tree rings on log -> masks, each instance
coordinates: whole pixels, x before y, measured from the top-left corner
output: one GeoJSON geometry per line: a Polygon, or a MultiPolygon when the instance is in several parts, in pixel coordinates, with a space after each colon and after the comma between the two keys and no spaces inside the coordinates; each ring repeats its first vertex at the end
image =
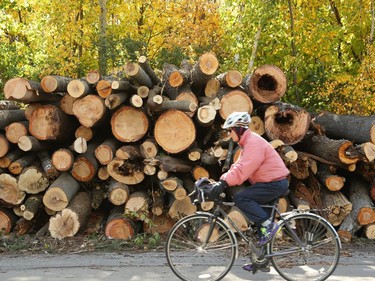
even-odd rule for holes
{"type": "Polygon", "coordinates": [[[186,150],[192,145],[195,140],[196,136],[196,129],[194,124],[190,117],[181,111],[177,110],[169,110],[161,115],[157,120],[155,124],[154,133],[155,139],[160,146],[166,151],[170,153],[178,153],[186,150]]]}
{"type": "Polygon", "coordinates": [[[94,95],[88,95],[84,97],[77,100],[73,105],[73,112],[79,121],[81,125],[90,128],[96,125],[100,125],[105,117],[107,112],[107,108],[104,103],[104,100],[98,96],[94,95]]]}
{"type": "Polygon", "coordinates": [[[113,115],[111,119],[111,126],[113,135],[119,140],[123,142],[133,142],[137,141],[143,137],[146,133],[148,129],[149,123],[148,119],[145,113],[140,109],[136,109],[132,107],[128,106],[124,106],[117,110],[113,115]]]}
{"type": "Polygon", "coordinates": [[[221,107],[219,111],[220,116],[225,120],[230,114],[236,111],[242,112],[246,112],[251,113],[253,109],[253,104],[251,100],[248,95],[244,92],[240,90],[231,90],[223,95],[221,98],[220,103],[221,103],[221,107]]]}

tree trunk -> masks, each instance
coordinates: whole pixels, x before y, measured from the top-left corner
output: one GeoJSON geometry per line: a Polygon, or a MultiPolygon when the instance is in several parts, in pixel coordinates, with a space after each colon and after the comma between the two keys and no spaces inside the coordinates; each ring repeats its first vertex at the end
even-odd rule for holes
{"type": "Polygon", "coordinates": [[[20,104],[19,106],[18,102],[10,100],[1,100],[0,103],[0,110],[16,110],[20,109],[20,104]]]}
{"type": "Polygon", "coordinates": [[[52,144],[49,142],[39,140],[35,137],[26,135],[27,136],[21,136],[18,141],[18,146],[22,151],[29,152],[29,151],[36,152],[45,150],[49,150],[51,148],[52,144]]]}
{"type": "Polygon", "coordinates": [[[95,150],[97,147],[97,142],[91,142],[88,146],[86,152],[76,158],[73,164],[73,167],[71,171],[72,176],[77,180],[81,182],[88,182],[90,181],[96,176],[99,169],[99,165],[98,161],[95,156],[95,150]]]}
{"type": "Polygon", "coordinates": [[[56,75],[47,75],[49,76],[44,76],[41,81],[41,86],[44,91],[44,92],[48,93],[57,92],[67,92],[68,84],[74,79],[70,78],[56,75]]]}
{"type": "Polygon", "coordinates": [[[332,171],[330,170],[330,166],[325,164],[320,164],[319,163],[318,168],[319,166],[317,175],[319,179],[329,190],[333,191],[337,191],[341,189],[343,187],[345,182],[345,178],[337,175],[332,171]]]}
{"type": "Polygon", "coordinates": [[[121,105],[129,98],[130,94],[125,92],[121,93],[113,93],[106,97],[104,102],[106,107],[111,110],[118,108],[121,105]]]}
{"type": "Polygon", "coordinates": [[[143,213],[147,213],[151,202],[151,200],[147,194],[146,192],[141,191],[137,191],[130,194],[129,198],[125,204],[125,214],[126,214],[130,216],[134,216],[136,212],[140,215],[143,213]]]}
{"type": "Polygon", "coordinates": [[[0,110],[0,128],[4,128],[14,122],[25,121],[26,119],[24,110],[0,110]]]}
{"type": "Polygon", "coordinates": [[[117,140],[113,138],[114,139],[108,139],[106,140],[98,146],[95,150],[95,156],[100,163],[100,164],[105,165],[106,165],[112,160],[115,155],[116,151],[120,146],[120,142],[117,140]]]}
{"type": "Polygon", "coordinates": [[[69,206],[51,218],[49,224],[49,229],[50,233],[53,238],[61,239],[74,236],[80,229],[83,229],[86,224],[91,213],[91,197],[89,193],[85,192],[78,192],[73,198],[70,203],[69,206]]]}
{"type": "Polygon", "coordinates": [[[322,189],[321,196],[324,207],[328,209],[327,218],[330,223],[334,226],[339,226],[343,221],[350,213],[352,210],[352,205],[344,195],[339,191],[331,191],[322,189]]]}
{"type": "Polygon", "coordinates": [[[46,174],[49,179],[55,179],[59,176],[59,172],[57,170],[52,164],[50,156],[48,152],[46,151],[42,151],[37,153],[39,159],[42,165],[42,167],[46,174]]]}
{"type": "Polygon", "coordinates": [[[166,151],[173,154],[181,152],[189,148],[195,140],[196,136],[196,131],[195,126],[192,120],[186,114],[181,111],[175,110],[169,110],[161,115],[157,120],[154,129],[154,133],[155,139],[160,146],[166,151]]]}
{"type": "Polygon", "coordinates": [[[285,145],[293,145],[299,142],[303,139],[306,134],[310,124],[310,114],[305,110],[299,107],[285,103],[277,102],[267,108],[265,112],[264,120],[266,135],[272,140],[279,139],[284,142],[285,145]]]}
{"type": "Polygon", "coordinates": [[[42,196],[40,195],[33,195],[29,197],[28,197],[25,202],[21,205],[21,209],[23,212],[23,218],[24,218],[29,221],[33,219],[40,210],[42,205],[42,196]]]}
{"type": "Polygon", "coordinates": [[[56,95],[46,94],[41,87],[40,83],[22,78],[12,78],[5,83],[4,88],[4,94],[6,99],[15,100],[20,101],[25,103],[40,102],[55,102],[60,100],[61,96],[56,95]]]}
{"type": "MultiPolygon", "coordinates": [[[[16,148],[6,153],[6,155],[0,158],[0,168],[4,168],[5,169],[9,167],[11,163],[18,159],[23,155],[26,153],[18,148],[16,148]]],[[[1,141],[2,139],[0,134],[0,144],[4,145],[1,141]]],[[[1,148],[0,150],[1,151],[1,148]]],[[[0,154],[1,155],[2,153],[0,154]]]]}
{"type": "Polygon", "coordinates": [[[78,98],[75,98],[69,95],[64,95],[66,96],[63,96],[60,102],[60,107],[64,113],[68,114],[69,115],[74,115],[73,110],[73,106],[76,100],[77,102],[78,98]]]}
{"type": "Polygon", "coordinates": [[[315,125],[321,126],[326,136],[333,139],[347,139],[352,141],[357,144],[369,142],[375,143],[375,116],[367,116],[345,115],[339,115],[331,113],[326,112],[316,115],[312,120],[315,125]]]}
{"type": "Polygon", "coordinates": [[[64,172],[51,184],[45,193],[43,197],[43,202],[45,206],[51,210],[56,211],[60,211],[67,207],[71,200],[78,191],[80,187],[79,183],[68,173],[64,172]]]}
{"type": "Polygon", "coordinates": [[[136,63],[128,62],[125,66],[125,71],[127,75],[128,75],[130,79],[135,81],[136,82],[141,86],[146,86],[150,88],[154,87],[153,86],[153,83],[151,79],[143,69],[136,63]]]}
{"type": "Polygon", "coordinates": [[[7,138],[2,134],[0,134],[0,157],[2,157],[6,155],[11,149],[11,145],[12,146],[9,142],[7,138]]]}
{"type": "Polygon", "coordinates": [[[5,235],[10,234],[16,224],[17,220],[17,218],[15,214],[10,210],[5,208],[1,208],[0,211],[0,227],[2,235],[5,235]]]}
{"type": "Polygon", "coordinates": [[[141,67],[151,79],[153,83],[153,84],[157,85],[161,84],[161,82],[160,78],[159,78],[151,67],[148,60],[146,56],[140,56],[138,60],[138,62],[141,67]]]}
{"type": "Polygon", "coordinates": [[[191,204],[191,201],[189,197],[186,197],[182,200],[172,200],[173,202],[170,207],[168,211],[168,215],[174,220],[176,221],[183,217],[187,215],[193,214],[197,209],[196,205],[191,204]]]}
{"type": "Polygon", "coordinates": [[[11,173],[15,175],[19,175],[25,168],[29,167],[36,158],[36,154],[32,153],[28,153],[21,156],[21,157],[14,161],[9,165],[8,169],[11,173]]]}

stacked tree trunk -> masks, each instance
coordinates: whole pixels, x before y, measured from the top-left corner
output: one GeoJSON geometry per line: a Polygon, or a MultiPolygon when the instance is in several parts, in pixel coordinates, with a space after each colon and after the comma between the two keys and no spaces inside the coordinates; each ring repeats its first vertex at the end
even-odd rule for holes
{"type": "MultiPolygon", "coordinates": [[[[375,170],[375,117],[351,116],[340,116],[328,113],[313,115],[300,107],[280,101],[287,88],[286,76],[275,65],[265,65],[244,76],[236,70],[217,73],[219,63],[214,54],[205,53],[193,65],[184,60],[179,67],[165,62],[160,77],[154,72],[146,57],[140,57],[138,62],[128,62],[121,71],[103,77],[96,71],[89,71],[86,77],[78,79],[53,75],[46,76],[39,82],[16,77],[6,82],[4,89],[6,100],[0,102],[0,225],[4,233],[17,232],[17,234],[49,232],[51,236],[60,239],[82,233],[97,232],[104,221],[104,234],[109,238],[129,239],[142,232],[166,233],[176,220],[197,210],[187,195],[193,190],[194,181],[203,176],[216,180],[239,158],[241,150],[221,128],[226,116],[235,111],[246,111],[252,115],[251,129],[265,138],[278,152],[290,170],[290,197],[280,201],[280,207],[286,211],[291,204],[295,208],[319,212],[335,226],[345,241],[360,233],[371,239],[375,238],[374,180],[375,170]],[[20,103],[27,106],[20,110],[20,103]]],[[[250,223],[237,208],[229,210],[231,218],[239,223],[240,227],[246,229],[250,223]]],[[[206,202],[198,209],[211,210],[213,202],[206,202]]],[[[228,200],[237,189],[228,190],[228,200]]]]}

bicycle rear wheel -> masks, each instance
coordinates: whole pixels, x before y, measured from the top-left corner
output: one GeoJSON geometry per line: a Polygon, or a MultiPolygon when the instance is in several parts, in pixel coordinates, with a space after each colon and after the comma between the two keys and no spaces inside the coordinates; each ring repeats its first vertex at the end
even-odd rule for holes
{"type": "Polygon", "coordinates": [[[227,225],[219,217],[214,223],[212,215],[206,214],[195,214],[184,218],[179,221],[173,226],[168,235],[165,248],[167,260],[170,267],[177,277],[183,280],[220,280],[229,272],[237,255],[237,245],[235,237],[227,225]]]}
{"type": "Polygon", "coordinates": [[[287,280],[302,280],[306,281],[315,280],[326,280],[335,270],[339,260],[341,244],[338,236],[334,228],[323,218],[314,214],[308,213],[303,214],[294,214],[280,224],[280,231],[273,238],[269,246],[269,253],[277,256],[271,257],[271,261],[276,270],[281,276],[287,280]]]}

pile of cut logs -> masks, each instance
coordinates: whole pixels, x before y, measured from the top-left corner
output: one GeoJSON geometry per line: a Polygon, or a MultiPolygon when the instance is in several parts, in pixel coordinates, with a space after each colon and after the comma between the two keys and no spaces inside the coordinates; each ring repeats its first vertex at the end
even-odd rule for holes
{"type": "MultiPolygon", "coordinates": [[[[307,210],[315,210],[328,219],[337,229],[343,241],[351,241],[353,236],[364,236],[370,239],[375,239],[375,161],[375,117],[337,115],[330,113],[313,114],[300,107],[280,101],[286,91],[287,83],[284,73],[275,65],[263,65],[250,74],[242,75],[237,69],[218,73],[219,62],[213,53],[204,53],[197,62],[182,61],[180,66],[165,63],[159,75],[153,70],[146,57],[141,56],[137,62],[131,62],[107,76],[102,76],[96,71],[89,71],[84,78],[76,79],[54,75],[44,76],[39,82],[17,77],[7,81],[4,88],[5,100],[0,102],[0,233],[48,235],[58,239],[101,231],[109,238],[129,239],[142,232],[166,233],[178,218],[196,211],[187,194],[192,191],[195,179],[206,176],[216,181],[239,156],[241,150],[221,127],[226,117],[234,111],[246,111],[252,114],[251,129],[269,141],[282,157],[290,171],[290,196],[279,201],[283,211],[292,207],[307,210]]],[[[246,229],[249,223],[235,206],[227,212],[242,227],[246,229]]],[[[209,211],[212,207],[212,202],[206,202],[198,207],[209,211]]],[[[228,199],[238,189],[228,189],[228,199]]]]}

